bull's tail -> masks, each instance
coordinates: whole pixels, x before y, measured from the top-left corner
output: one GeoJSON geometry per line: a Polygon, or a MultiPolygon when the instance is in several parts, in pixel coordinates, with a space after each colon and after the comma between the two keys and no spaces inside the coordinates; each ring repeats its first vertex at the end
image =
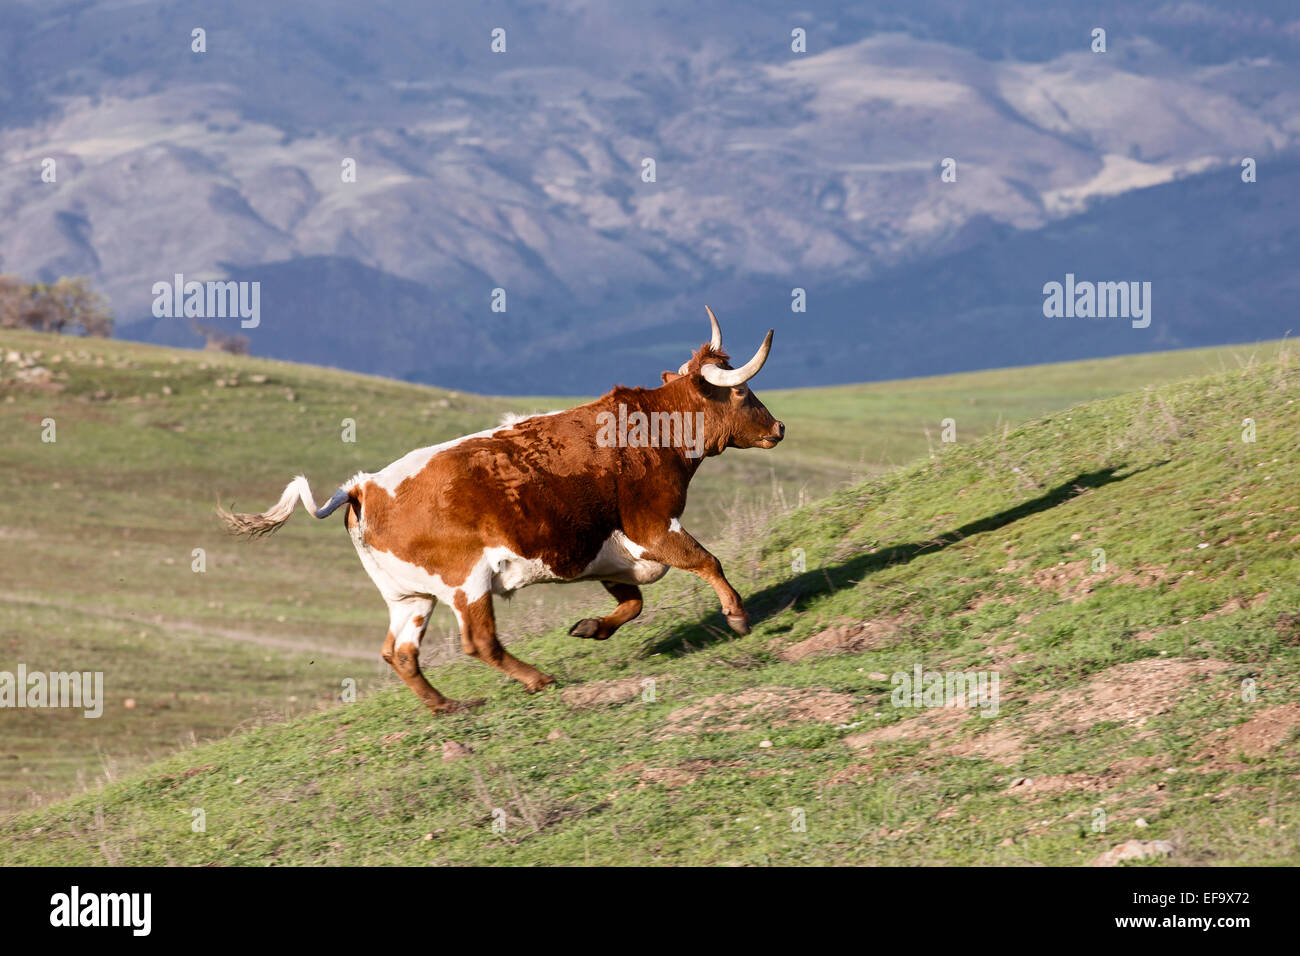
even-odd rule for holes
{"type": "Polygon", "coordinates": [[[299,501],[318,518],[325,518],[349,499],[350,493],[341,487],[324,506],[317,508],[309,485],[305,476],[296,476],[286,487],[278,503],[261,514],[233,513],[218,507],[218,515],[231,533],[239,535],[257,536],[274,532],[287,522],[299,501]]]}

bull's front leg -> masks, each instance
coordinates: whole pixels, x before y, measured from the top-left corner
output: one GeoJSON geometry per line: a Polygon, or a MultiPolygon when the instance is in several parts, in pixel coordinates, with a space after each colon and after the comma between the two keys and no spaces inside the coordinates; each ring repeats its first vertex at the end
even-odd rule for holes
{"type": "Polygon", "coordinates": [[[732,630],[742,635],[750,633],[749,618],[740,596],[726,579],[719,561],[681,526],[675,517],[665,525],[648,522],[637,528],[626,528],[625,533],[631,541],[644,549],[640,557],[696,574],[709,584],[717,594],[727,621],[732,630]]]}

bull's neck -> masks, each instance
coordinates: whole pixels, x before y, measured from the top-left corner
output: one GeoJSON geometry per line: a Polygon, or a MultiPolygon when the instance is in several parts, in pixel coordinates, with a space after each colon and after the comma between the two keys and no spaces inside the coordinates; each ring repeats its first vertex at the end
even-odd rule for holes
{"type": "MultiPolygon", "coordinates": [[[[666,445],[643,446],[635,450],[658,460],[660,466],[667,465],[681,475],[683,487],[692,479],[705,458],[719,453],[726,445],[717,440],[716,436],[702,434],[707,417],[702,409],[694,408],[689,400],[684,401],[672,384],[655,389],[620,389],[604,398],[605,410],[617,416],[620,430],[627,416],[639,411],[651,424],[651,432],[659,420],[650,416],[674,415],[678,418],[669,425],[675,440],[666,445]],[[625,411],[620,412],[619,405],[625,405],[625,411]]],[[[634,451],[629,446],[624,452],[634,451]]]]}

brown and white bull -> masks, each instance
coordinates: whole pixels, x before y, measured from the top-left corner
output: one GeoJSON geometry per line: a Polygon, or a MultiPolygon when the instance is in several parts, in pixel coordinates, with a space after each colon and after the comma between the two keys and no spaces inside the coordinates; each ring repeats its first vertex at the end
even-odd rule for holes
{"type": "Polygon", "coordinates": [[[688,486],[703,459],[729,448],[772,448],[784,438],[784,428],[745,385],[766,363],[774,333],[770,330],[754,358],[737,370],[730,367],[716,318],[708,309],[713,336],[676,372],[662,372],[662,385],[654,389],[617,387],[594,402],[565,411],[535,416],[407,454],[378,472],[354,475],[318,510],[305,477],[295,477],[274,507],[258,515],[219,512],[232,533],[260,536],[287,522],[299,500],[320,519],[346,504],[345,523],[362,563],[389,606],[390,621],[382,656],[430,709],[439,714],[479,704],[449,700],[427,682],[418,664],[419,647],[434,606],[440,599],[453,609],[460,625],[463,650],[538,691],[554,679],[508,653],[497,639],[492,599],[536,583],[599,580],[619,604],[609,616],[578,621],[569,633],[603,641],[642,611],[641,585],[659,580],[672,567],[696,573],[715,589],[731,629],[748,634],[749,620],[740,597],[725,578],[720,562],[681,526],[688,486]]]}

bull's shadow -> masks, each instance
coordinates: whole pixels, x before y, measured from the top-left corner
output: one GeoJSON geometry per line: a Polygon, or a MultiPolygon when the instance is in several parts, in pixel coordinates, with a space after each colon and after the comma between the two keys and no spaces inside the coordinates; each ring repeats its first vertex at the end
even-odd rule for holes
{"type": "MultiPolygon", "coordinates": [[[[990,516],[973,521],[928,540],[890,546],[871,553],[862,553],[839,563],[812,568],[746,596],[741,592],[752,620],[756,623],[802,599],[856,585],[866,576],[896,564],[906,564],[920,556],[940,551],[973,535],[999,529],[1023,518],[1051,509],[1072,499],[1086,491],[1119,481],[1165,462],[1161,462],[1125,473],[1118,473],[1123,465],[1080,474],[1037,497],[990,516]]],[[[646,646],[643,654],[676,653],[729,639],[730,631],[699,621],[681,623],[668,634],[646,646]]]]}

